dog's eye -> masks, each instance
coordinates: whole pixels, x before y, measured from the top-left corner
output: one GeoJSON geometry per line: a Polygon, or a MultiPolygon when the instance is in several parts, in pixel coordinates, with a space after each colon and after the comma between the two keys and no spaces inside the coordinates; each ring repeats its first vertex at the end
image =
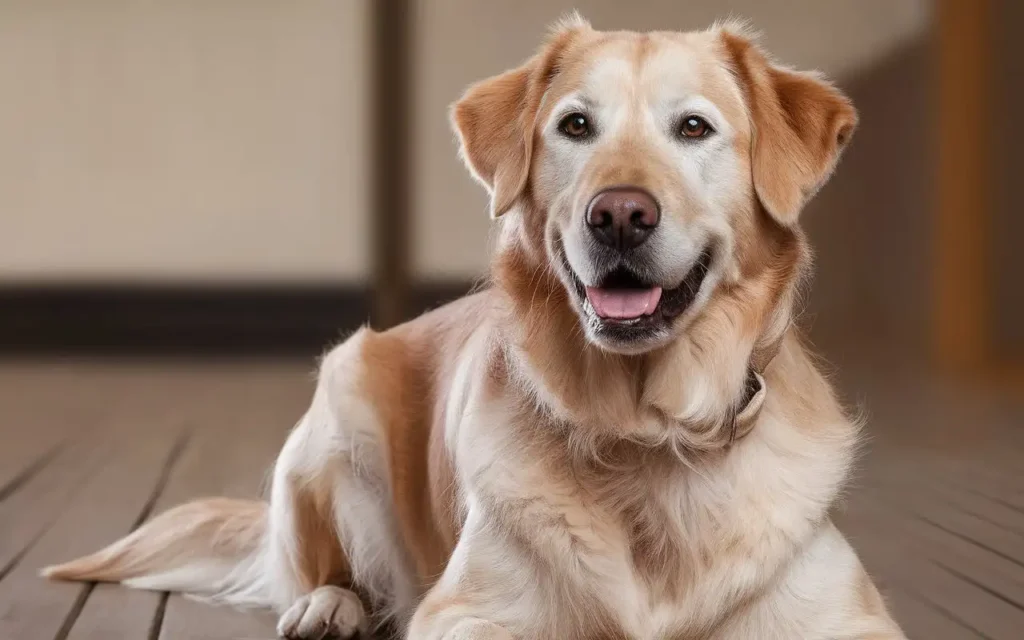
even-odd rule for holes
{"type": "Polygon", "coordinates": [[[575,138],[587,138],[591,133],[591,129],[589,121],[585,115],[577,112],[569,114],[562,119],[559,124],[559,130],[568,137],[575,138]]]}
{"type": "Polygon", "coordinates": [[[685,138],[701,138],[706,136],[713,132],[713,129],[705,119],[699,116],[693,115],[689,115],[684,117],[680,125],[680,135],[685,138]]]}

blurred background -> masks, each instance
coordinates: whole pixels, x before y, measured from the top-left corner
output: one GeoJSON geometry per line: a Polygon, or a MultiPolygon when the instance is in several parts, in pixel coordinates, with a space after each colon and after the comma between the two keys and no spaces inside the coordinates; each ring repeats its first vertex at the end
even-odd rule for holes
{"type": "Polygon", "coordinates": [[[785,63],[825,71],[853,98],[861,112],[861,126],[835,177],[802,215],[818,257],[803,321],[851,405],[868,417],[869,444],[848,503],[837,515],[913,638],[1019,638],[1024,627],[1024,408],[1024,297],[1017,251],[1024,237],[1018,151],[1024,139],[1018,113],[1024,106],[1024,5],[1013,0],[334,0],[0,0],[0,637],[269,637],[249,619],[206,610],[181,599],[39,583],[33,567],[110,539],[172,502],[202,493],[251,494],[309,396],[314,357],[367,319],[382,328],[462,294],[486,273],[490,241],[486,197],[458,161],[446,109],[467,84],[515,65],[533,52],[551,22],[576,7],[600,29],[694,29],[726,16],[746,17],[764,33],[764,44],[785,63]]]}

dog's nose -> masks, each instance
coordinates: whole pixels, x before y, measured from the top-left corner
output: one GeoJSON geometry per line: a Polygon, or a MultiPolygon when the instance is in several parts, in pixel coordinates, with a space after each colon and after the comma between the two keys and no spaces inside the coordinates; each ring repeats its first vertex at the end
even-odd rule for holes
{"type": "Polygon", "coordinates": [[[633,187],[621,187],[606,190],[599,193],[591,200],[586,213],[586,222],[595,238],[603,244],[621,251],[637,247],[645,241],[660,222],[660,210],[654,198],[645,190],[633,187]]]}

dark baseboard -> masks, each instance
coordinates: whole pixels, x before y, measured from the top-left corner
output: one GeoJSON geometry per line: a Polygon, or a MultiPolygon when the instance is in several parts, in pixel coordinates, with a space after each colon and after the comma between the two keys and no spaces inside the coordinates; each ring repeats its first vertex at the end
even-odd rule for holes
{"type": "MultiPolygon", "coordinates": [[[[314,356],[369,320],[372,298],[370,289],[356,285],[308,286],[265,285],[249,286],[48,285],[25,287],[0,287],[0,355],[55,356],[314,356]]],[[[463,295],[471,289],[471,283],[447,282],[413,286],[403,306],[410,317],[463,295]]]]}

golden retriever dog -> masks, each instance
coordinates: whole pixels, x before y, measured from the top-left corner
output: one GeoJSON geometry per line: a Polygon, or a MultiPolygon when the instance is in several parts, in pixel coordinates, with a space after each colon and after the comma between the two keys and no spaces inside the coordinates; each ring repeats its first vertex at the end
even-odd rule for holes
{"type": "Polygon", "coordinates": [[[489,288],[386,332],[362,329],[324,356],[311,406],[289,437],[276,463],[269,502],[210,499],[174,508],[95,555],[43,570],[49,578],[120,582],[135,588],[180,591],[228,603],[272,607],[280,612],[279,633],[288,639],[353,638],[385,619],[413,640],[676,640],[704,638],[855,639],[904,638],[850,545],[828,517],[848,477],[859,435],[792,324],[798,288],[811,260],[799,211],[831,174],[858,121],[850,100],[820,76],[777,65],[742,27],[725,23],[700,32],[601,32],[575,17],[558,24],[542,48],[521,66],[472,86],[451,110],[468,170],[488,189],[499,231],[489,288]]]}

